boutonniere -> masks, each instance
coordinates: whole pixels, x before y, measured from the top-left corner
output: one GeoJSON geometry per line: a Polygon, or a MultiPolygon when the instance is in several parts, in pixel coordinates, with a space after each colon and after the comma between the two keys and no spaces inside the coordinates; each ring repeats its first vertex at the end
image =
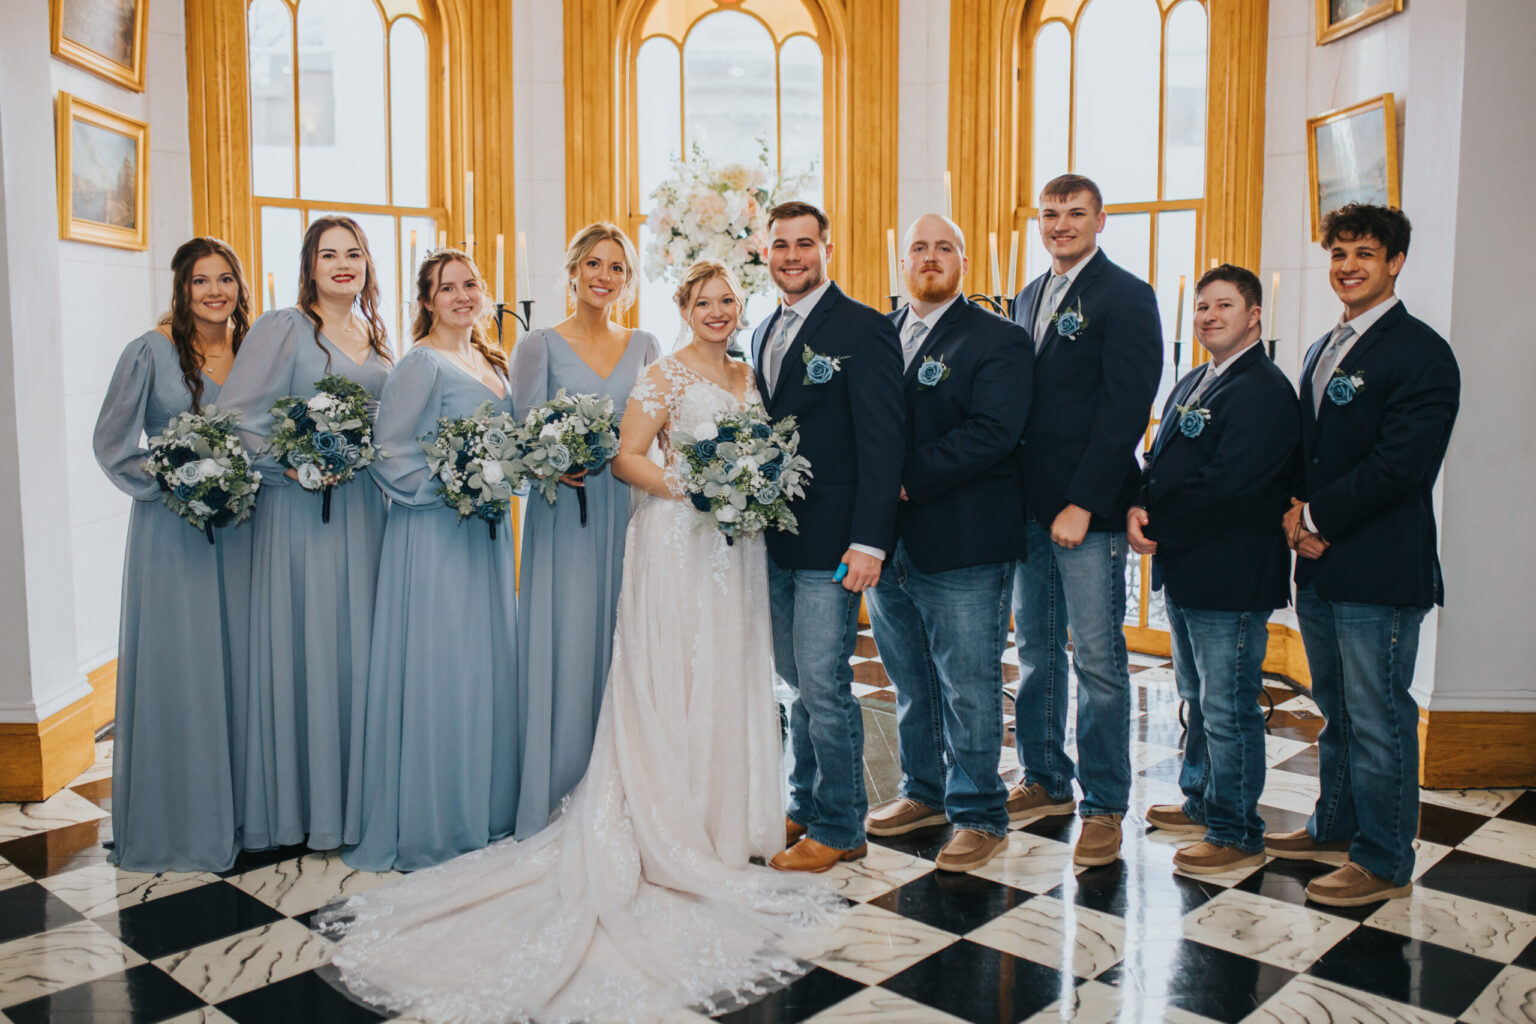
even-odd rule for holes
{"type": "Polygon", "coordinates": [[[834,357],[815,352],[807,346],[803,351],[802,357],[805,365],[805,373],[802,384],[820,385],[829,382],[842,368],[842,360],[848,357],[834,357]]]}
{"type": "Polygon", "coordinates": [[[1347,374],[1340,368],[1335,368],[1325,391],[1326,396],[1337,406],[1348,405],[1365,386],[1365,379],[1362,372],[1347,374]]]}
{"type": "Polygon", "coordinates": [[[917,372],[916,378],[918,386],[925,390],[932,389],[947,379],[950,374],[950,369],[944,362],[942,358],[925,357],[917,372]]]}
{"type": "Polygon", "coordinates": [[[1055,324],[1057,334],[1070,340],[1075,340],[1091,321],[1082,313],[1082,299],[1079,295],[1075,308],[1068,308],[1052,314],[1049,320],[1055,324]]]}
{"type": "Polygon", "coordinates": [[[1206,407],[1175,405],[1177,430],[1187,438],[1196,438],[1203,432],[1211,417],[1211,411],[1206,407]]]}

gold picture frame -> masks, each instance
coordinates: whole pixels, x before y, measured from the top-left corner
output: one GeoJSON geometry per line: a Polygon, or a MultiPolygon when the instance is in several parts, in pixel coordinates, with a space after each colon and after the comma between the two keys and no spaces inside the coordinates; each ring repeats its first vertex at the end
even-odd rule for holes
{"type": "Polygon", "coordinates": [[[52,54],[130,90],[141,92],[145,89],[145,55],[148,0],[50,0],[50,25],[52,54]]]}
{"type": "Polygon", "coordinates": [[[1351,201],[1400,207],[1400,193],[1394,93],[1389,92],[1357,104],[1307,119],[1307,142],[1312,240],[1321,241],[1320,223],[1324,215],[1351,201]]]}
{"type": "Polygon", "coordinates": [[[1316,22],[1316,41],[1318,45],[1326,44],[1404,10],[1404,0],[1315,0],[1316,22]]]}
{"type": "Polygon", "coordinates": [[[61,91],[58,95],[56,129],[59,238],[133,250],[147,250],[147,189],[148,125],[61,91]]]}

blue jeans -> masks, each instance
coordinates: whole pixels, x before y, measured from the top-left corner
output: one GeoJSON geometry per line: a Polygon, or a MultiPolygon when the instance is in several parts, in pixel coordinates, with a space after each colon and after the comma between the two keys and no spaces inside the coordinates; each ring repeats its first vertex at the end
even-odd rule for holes
{"type": "Polygon", "coordinates": [[[1350,841],[1349,860],[1400,886],[1411,880],[1415,859],[1412,843],[1418,828],[1418,705],[1410,693],[1424,608],[1326,601],[1309,584],[1297,592],[1296,607],[1312,679],[1312,695],[1326,721],[1318,740],[1320,796],[1307,828],[1318,842],[1350,841]]]}
{"type": "Polygon", "coordinates": [[[853,676],[850,660],[857,641],[859,595],[832,581],[832,571],[781,569],[769,558],[769,580],[775,671],[796,692],[789,720],[791,759],[788,817],[807,828],[809,837],[829,847],[846,850],[863,845],[867,798],[863,777],[863,728],[861,707],[851,691],[853,676]]]}
{"type": "Polygon", "coordinates": [[[1124,634],[1126,534],[1090,531],[1081,546],[1070,550],[1053,543],[1046,528],[1031,519],[1026,522],[1027,560],[1018,564],[1014,578],[1013,609],[1020,680],[1015,717],[1018,753],[1028,784],[1041,784],[1053,799],[1070,799],[1074,774],[1083,788],[1081,816],[1122,815],[1127,808],[1131,775],[1129,751],[1130,683],[1124,634]],[[1079,762],[1076,767],[1064,751],[1069,669],[1066,650],[1069,626],[1078,685],[1077,742],[1079,762]]]}
{"type": "Polygon", "coordinates": [[[1190,819],[1207,826],[1206,842],[1253,852],[1264,850],[1264,822],[1256,810],[1266,771],[1264,715],[1258,704],[1267,639],[1268,610],[1245,612],[1188,609],[1167,598],[1165,594],[1178,691],[1188,708],[1188,725],[1180,784],[1185,796],[1184,810],[1190,819]]]}
{"type": "Polygon", "coordinates": [[[956,828],[973,829],[1001,837],[1007,831],[1006,790],[998,771],[1003,732],[1001,659],[1006,643],[1011,575],[1014,563],[1010,561],[924,574],[910,561],[904,543],[899,541],[875,588],[867,594],[872,627],[882,662],[896,689],[903,796],[942,810],[956,828]]]}

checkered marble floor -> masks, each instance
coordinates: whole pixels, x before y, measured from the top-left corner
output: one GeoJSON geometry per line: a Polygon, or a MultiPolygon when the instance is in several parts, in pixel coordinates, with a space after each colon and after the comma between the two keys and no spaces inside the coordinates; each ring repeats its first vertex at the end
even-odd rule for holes
{"type": "MultiPolygon", "coordinates": [[[[835,948],[789,988],[721,1019],[744,1022],[969,1022],[1003,1024],[1027,1021],[1501,1022],[1536,1020],[1536,791],[1423,791],[1415,891],[1411,898],[1347,911],[1305,904],[1302,888],[1322,867],[1280,861],[1223,876],[1181,877],[1170,866],[1179,843],[1147,830],[1136,812],[1177,798],[1180,732],[1171,667],[1162,659],[1132,655],[1134,787],[1121,862],[1084,871],[1071,864],[1072,817],[1050,817],[1011,832],[1005,853],[969,875],[938,874],[932,860],[948,835],[941,828],[871,844],[869,857],[829,875],[853,907],[835,948]]],[[[382,1019],[344,999],[315,975],[331,944],[309,927],[314,910],[388,879],[349,870],[335,857],[292,848],[244,855],[229,873],[146,875],[112,869],[100,844],[110,838],[111,744],[102,742],[95,767],[40,805],[0,804],[0,1016],[13,1021],[344,1022],[382,1019]]],[[[1300,827],[1316,793],[1316,737],[1323,723],[1310,699],[1275,680],[1262,811],[1271,830],[1300,827]]],[[[856,684],[865,703],[895,702],[868,634],[859,641],[856,684]]],[[[1002,767],[1017,778],[1017,761],[1008,750],[1002,767]]],[[[705,1019],[684,1010],[670,1024],[705,1019]]],[[[1009,689],[1018,673],[1009,649],[1009,689]]]]}

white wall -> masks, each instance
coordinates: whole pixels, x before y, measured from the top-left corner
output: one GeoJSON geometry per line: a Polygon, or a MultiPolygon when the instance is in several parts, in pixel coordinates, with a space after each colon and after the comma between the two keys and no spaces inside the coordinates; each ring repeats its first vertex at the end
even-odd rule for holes
{"type": "Polygon", "coordinates": [[[565,197],[565,115],[562,5],[548,0],[515,0],[513,16],[514,161],[517,229],[528,234],[531,280],[535,302],[533,326],[549,326],[562,320],[566,315],[566,276],[562,266],[567,243],[565,197]]]}
{"type": "MultiPolygon", "coordinates": [[[[944,212],[943,175],[947,165],[950,0],[901,0],[899,9],[898,192],[897,240],[908,224],[923,213],[944,212]]],[[[968,240],[971,249],[976,250],[978,240],[968,240]]]]}

